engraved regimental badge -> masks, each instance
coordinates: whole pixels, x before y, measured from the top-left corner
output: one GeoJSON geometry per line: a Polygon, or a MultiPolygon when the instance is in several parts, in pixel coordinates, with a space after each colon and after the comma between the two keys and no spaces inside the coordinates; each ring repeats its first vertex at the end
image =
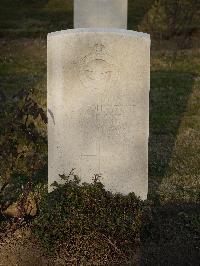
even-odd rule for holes
{"type": "Polygon", "coordinates": [[[82,83],[85,87],[93,89],[102,89],[109,88],[118,77],[118,70],[117,66],[113,63],[113,58],[106,51],[105,46],[101,43],[96,43],[93,47],[92,52],[84,57],[79,61],[80,68],[79,72],[79,76],[82,83]]]}

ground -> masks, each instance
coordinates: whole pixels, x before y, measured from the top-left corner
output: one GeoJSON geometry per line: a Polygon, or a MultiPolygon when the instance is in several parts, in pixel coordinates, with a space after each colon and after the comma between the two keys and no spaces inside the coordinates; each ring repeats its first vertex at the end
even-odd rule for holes
{"type": "MultiPolygon", "coordinates": [[[[199,265],[200,257],[200,212],[199,208],[200,196],[200,60],[200,51],[195,36],[190,47],[182,49],[176,48],[176,40],[158,41],[152,39],[151,62],[150,118],[149,163],[149,192],[148,199],[151,203],[153,212],[150,224],[144,225],[141,238],[141,249],[139,255],[142,265],[199,265]]],[[[43,1],[39,4],[33,4],[28,8],[24,1],[23,5],[16,1],[2,1],[0,54],[0,92],[3,91],[7,97],[11,97],[17,91],[23,88],[28,90],[34,87],[39,87],[46,92],[46,33],[51,31],[65,28],[65,24],[72,28],[71,4],[69,9],[65,10],[59,6],[62,1],[43,1]],[[17,9],[16,3],[21,7],[17,9]],[[12,4],[13,8],[11,13],[12,4]]],[[[14,230],[10,233],[1,235],[0,252],[0,265],[65,265],[61,258],[53,258],[45,253],[42,247],[31,234],[29,228],[14,230]]],[[[45,108],[46,98],[42,102],[45,108]]]]}

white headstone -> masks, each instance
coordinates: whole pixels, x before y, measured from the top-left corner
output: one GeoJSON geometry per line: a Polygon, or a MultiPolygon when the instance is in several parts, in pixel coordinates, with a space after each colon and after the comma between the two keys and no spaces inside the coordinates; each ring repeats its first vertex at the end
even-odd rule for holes
{"type": "Polygon", "coordinates": [[[74,0],[74,28],[122,28],[127,29],[127,12],[128,0],[74,0]]]}
{"type": "Polygon", "coordinates": [[[68,175],[74,167],[74,173],[81,177],[83,182],[91,182],[94,174],[101,174],[101,179],[107,189],[125,194],[132,192],[146,200],[148,189],[148,145],[149,123],[149,98],[150,76],[150,38],[148,34],[118,29],[76,29],[52,33],[48,35],[48,117],[49,177],[49,190],[51,190],[50,186],[55,180],[59,181],[59,174],[68,175]]]}

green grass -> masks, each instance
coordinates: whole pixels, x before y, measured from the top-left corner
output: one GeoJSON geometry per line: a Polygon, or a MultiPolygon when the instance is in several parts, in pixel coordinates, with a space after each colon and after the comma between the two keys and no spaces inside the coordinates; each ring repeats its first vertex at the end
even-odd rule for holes
{"type": "Polygon", "coordinates": [[[188,201],[188,184],[188,179],[190,180],[191,192],[189,201],[193,201],[192,196],[195,202],[199,199],[194,191],[194,183],[197,191],[200,190],[199,181],[198,183],[200,173],[199,169],[200,161],[200,123],[199,119],[200,107],[200,98],[199,65],[200,59],[198,50],[185,50],[179,51],[175,62],[172,62],[172,51],[160,49],[155,51],[152,49],[152,56],[150,106],[150,180],[153,180],[153,190],[155,190],[155,183],[158,182],[157,186],[158,192],[162,194],[162,200],[166,200],[168,193],[173,194],[173,202],[177,196],[177,200],[188,201]],[[181,182],[182,193],[174,188],[181,182]]]}
{"type": "Polygon", "coordinates": [[[0,47],[1,51],[0,60],[0,90],[6,94],[10,96],[20,90],[24,88],[28,90],[32,88],[38,83],[45,79],[44,76],[46,76],[46,44],[45,40],[24,39],[4,41],[6,40],[0,40],[0,47]]]}
{"type": "Polygon", "coordinates": [[[1,0],[0,19],[0,37],[10,38],[25,37],[46,37],[47,33],[61,29],[67,29],[68,27],[72,28],[73,23],[72,0],[56,0],[51,1],[43,0],[39,1],[29,0],[21,0],[23,1],[15,0],[1,0]]]}

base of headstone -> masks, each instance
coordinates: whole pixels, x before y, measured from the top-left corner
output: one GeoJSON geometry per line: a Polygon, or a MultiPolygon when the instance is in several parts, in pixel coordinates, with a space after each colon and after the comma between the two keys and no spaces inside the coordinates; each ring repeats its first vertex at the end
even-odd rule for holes
{"type": "Polygon", "coordinates": [[[101,175],[101,180],[106,189],[124,194],[133,192],[142,199],[146,199],[148,190],[148,147],[149,125],[149,99],[150,77],[150,38],[148,34],[120,29],[79,29],[56,32],[48,34],[48,153],[48,177],[49,191],[53,191],[51,185],[55,181],[60,182],[59,174],[67,175],[74,169],[74,174],[78,175],[83,182],[92,182],[92,177],[96,174],[101,175]]]}

